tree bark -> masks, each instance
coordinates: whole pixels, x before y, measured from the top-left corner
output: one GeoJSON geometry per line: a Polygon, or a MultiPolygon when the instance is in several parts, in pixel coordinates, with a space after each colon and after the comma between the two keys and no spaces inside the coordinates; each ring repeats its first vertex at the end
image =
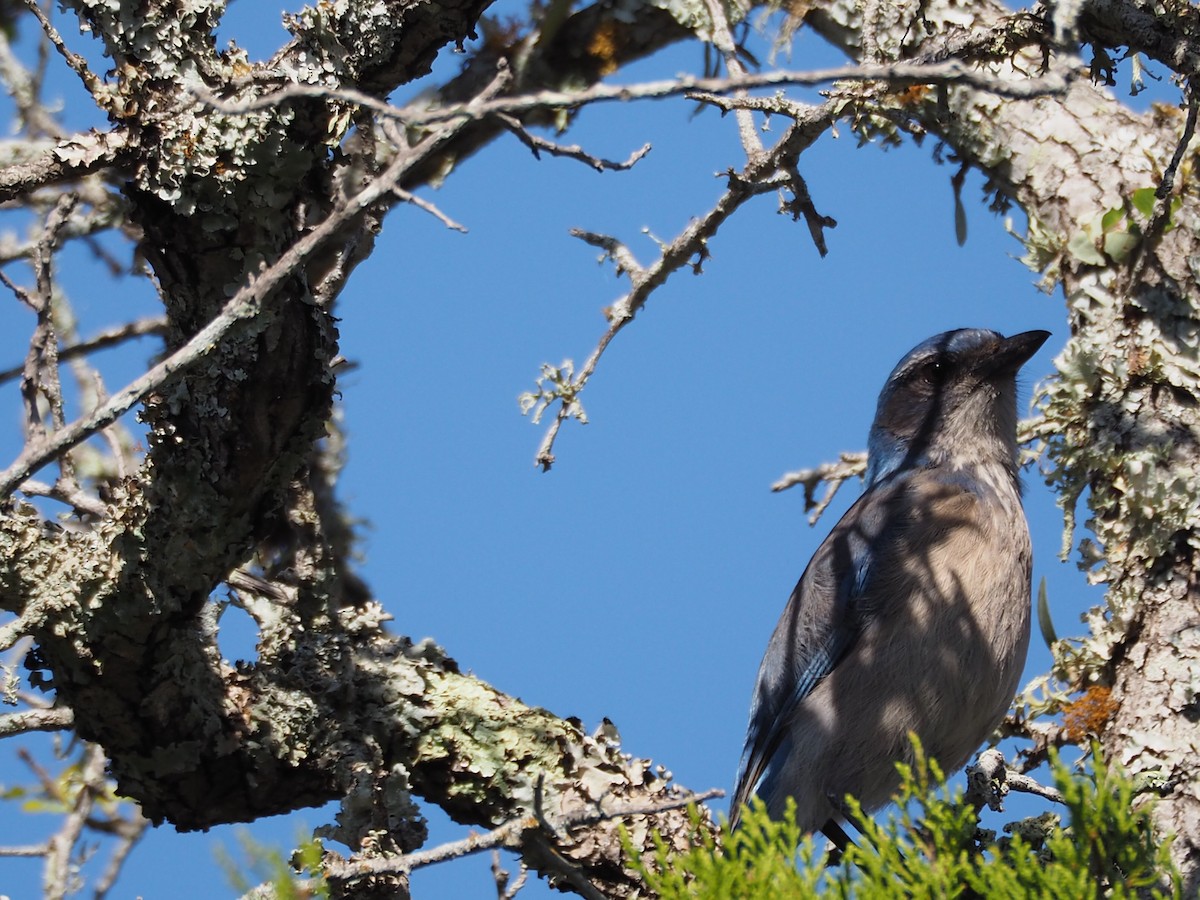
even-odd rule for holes
{"type": "MultiPolygon", "coordinates": [[[[577,724],[529,707],[460,672],[440,651],[386,635],[383,611],[349,572],[337,536],[345,526],[330,492],[324,450],[338,340],[330,305],[389,203],[385,198],[345,224],[335,242],[297,268],[183,374],[166,380],[144,404],[150,449],[138,473],[107,487],[108,514],[88,531],[49,530],[27,506],[10,506],[0,521],[0,604],[20,614],[38,646],[27,661],[37,680],[73,711],[78,734],[103,746],[121,794],[136,799],[149,819],[195,830],[349,797],[337,833],[359,851],[374,828],[388,834],[377,853],[412,850],[424,839],[424,825],[407,795],[410,786],[464,823],[491,826],[538,811],[551,826],[585,810],[628,800],[650,802],[681,793],[647,761],[623,755],[614,739],[590,737],[577,724]],[[227,581],[259,622],[259,660],[232,668],[217,651],[212,593],[227,581]]],[[[337,149],[352,121],[335,91],[349,87],[379,97],[427,71],[437,50],[470,36],[485,3],[323,3],[292,18],[293,42],[255,72],[235,53],[216,53],[212,31],[225,4],[157,1],[136,6],[74,0],[66,5],[103,41],[119,77],[113,86],[90,86],[115,123],[111,146],[128,172],[123,194],[164,300],[168,353],[183,347],[225,310],[230,296],[265,272],[385,165],[374,158],[373,124],[359,116],[359,143],[337,149]],[[281,79],[330,91],[236,113],[221,113],[208,98],[249,105],[281,79]]],[[[607,896],[625,896],[638,882],[624,861],[614,820],[560,836],[553,854],[532,826],[526,857],[554,878],[576,878],[575,865],[607,896]]],[[[682,842],[691,829],[684,810],[637,817],[631,831],[638,846],[650,846],[651,825],[682,842]]],[[[52,165],[12,178],[16,194],[67,176],[52,165]]],[[[74,178],[96,169],[95,153],[73,165],[74,178]]],[[[409,179],[424,177],[426,159],[415,149],[409,179]]],[[[386,889],[404,889],[399,876],[386,889]]]]}
{"type": "MultiPolygon", "coordinates": [[[[1174,835],[1171,851],[1188,895],[1200,888],[1200,785],[1195,764],[1200,738],[1196,674],[1200,669],[1200,607],[1195,554],[1200,545],[1200,426],[1200,368],[1195,351],[1199,343],[1200,205],[1190,178],[1180,175],[1155,208],[1170,215],[1156,224],[1136,209],[1135,192],[1160,188],[1181,139],[1186,116],[1171,108],[1137,114],[1088,77],[1074,54],[1053,54],[1048,64],[1076,77],[1064,96],[1015,101],[957,85],[904,109],[926,129],[941,138],[959,158],[985,173],[997,207],[1016,202],[1029,218],[1026,261],[1064,289],[1072,337],[1058,362],[1059,376],[1043,397],[1056,483],[1070,517],[1084,490],[1092,515],[1088,522],[1105,555],[1093,578],[1108,582],[1107,609],[1093,611],[1081,656],[1073,656],[1069,677],[1076,688],[1111,685],[1114,707],[1100,735],[1107,755],[1161,787],[1153,815],[1162,836],[1174,835]]],[[[1080,25],[1084,39],[1142,50],[1187,76],[1194,72],[1197,9],[1189,4],[1167,4],[1167,12],[1132,3],[1086,3],[1080,25]]],[[[919,18],[903,5],[877,4],[875,44],[894,58],[936,55],[965,36],[1007,22],[1010,35],[1019,23],[999,4],[974,2],[967,22],[961,4],[921,3],[919,18]]],[[[862,45],[857,3],[820,3],[809,14],[811,25],[852,54],[862,45]]],[[[1040,49],[992,58],[990,65],[998,74],[1037,73],[1045,63],[1040,49]]],[[[1194,164],[1190,147],[1183,166],[1194,164]]]]}
{"type": "MultiPolygon", "coordinates": [[[[104,484],[106,513],[81,530],[56,530],[18,500],[0,514],[0,602],[38,642],[28,665],[73,713],[79,734],[104,746],[121,793],[138,800],[149,818],[189,830],[344,799],[336,835],[354,849],[383,855],[418,847],[425,834],[410,789],[470,824],[491,826],[533,815],[522,849],[528,861],[561,882],[621,898],[639,890],[610,820],[566,830],[548,851],[550,827],[601,805],[653,804],[681,793],[646,760],[625,757],[607,729],[595,735],[461,673],[439,649],[387,635],[384,612],[347,566],[348,530],[331,488],[336,467],[328,431],[338,347],[332,306],[355,263],[365,256],[393,195],[365,192],[395,165],[400,189],[437,178],[508,126],[491,116],[416,129],[403,141],[339,92],[350,88],[377,100],[427,71],[438,49],[467,39],[487,2],[321,2],[290,19],[293,40],[264,67],[215,48],[213,30],[225,7],[221,2],[64,2],[103,41],[117,76],[110,85],[84,80],[114,125],[109,136],[74,135],[0,173],[0,196],[9,201],[101,171],[120,191],[163,296],[168,352],[185,349],[257,281],[332,221],[332,237],[301,255],[262,297],[250,292],[220,339],[145,399],[149,451],[136,474],[104,484]],[[213,592],[230,588],[260,624],[259,660],[231,668],[216,650],[213,592]],[[277,101],[268,97],[282,84],[307,88],[277,101]]],[[[994,207],[1016,203],[1028,214],[1027,261],[1064,289],[1072,335],[1043,401],[1056,480],[1070,512],[1086,489],[1110,594],[1066,675],[1075,687],[1110,685],[1115,709],[1100,728],[1108,754],[1161,786],[1155,817],[1192,892],[1200,885],[1200,788],[1197,781],[1198,519],[1197,207],[1190,150],[1175,159],[1186,118],[1169,109],[1136,114],[1089,80],[1064,42],[1071,29],[1100,48],[1126,43],[1189,77],[1195,69],[1196,10],[1187,3],[1088,2],[1078,22],[1048,22],[989,2],[839,2],[803,3],[807,25],[864,63],[963,58],[996,75],[1024,79],[1048,66],[1070,79],[1064,94],[1019,101],[959,84],[896,91],[884,83],[840,90],[846,118],[864,135],[933,134],[988,177],[994,207]]],[[[437,98],[446,105],[539,88],[580,89],[630,60],[693,34],[707,7],[631,5],[616,16],[609,3],[586,7],[529,35],[486,47],[437,98]]],[[[694,838],[687,814],[677,809],[626,820],[634,847],[649,848],[653,829],[681,848],[694,838]]],[[[402,874],[374,888],[403,891],[402,874]]],[[[570,115],[547,107],[534,121],[570,115]]]]}

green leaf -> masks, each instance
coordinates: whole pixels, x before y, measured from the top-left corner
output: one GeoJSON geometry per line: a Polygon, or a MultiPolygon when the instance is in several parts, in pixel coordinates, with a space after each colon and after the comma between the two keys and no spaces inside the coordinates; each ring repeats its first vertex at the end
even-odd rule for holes
{"type": "Polygon", "coordinates": [[[1081,230],[1072,235],[1067,245],[1067,250],[1077,259],[1086,264],[1098,266],[1107,266],[1107,260],[1096,246],[1093,237],[1089,231],[1081,230]]]}
{"type": "Polygon", "coordinates": [[[1124,262],[1130,255],[1140,241],[1140,235],[1135,233],[1120,231],[1114,231],[1105,235],[1103,242],[1105,254],[1112,260],[1119,264],[1124,262]]]}
{"type": "Polygon", "coordinates": [[[1053,624],[1048,602],[1045,577],[1043,577],[1039,584],[1037,600],[1037,614],[1039,626],[1043,639],[1049,649],[1057,640],[1057,635],[1053,624]]]}
{"type": "Polygon", "coordinates": [[[1149,220],[1153,215],[1157,197],[1155,196],[1156,190],[1153,186],[1134,190],[1131,196],[1131,202],[1134,207],[1145,219],[1149,220]]]}

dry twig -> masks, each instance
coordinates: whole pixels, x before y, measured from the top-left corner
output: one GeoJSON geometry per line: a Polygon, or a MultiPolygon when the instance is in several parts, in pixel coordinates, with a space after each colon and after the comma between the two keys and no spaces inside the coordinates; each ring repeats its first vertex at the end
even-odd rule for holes
{"type": "Polygon", "coordinates": [[[674,797],[661,801],[630,804],[606,810],[598,809],[577,813],[551,825],[541,816],[530,814],[507,822],[489,832],[471,835],[462,840],[448,843],[430,849],[403,855],[331,862],[326,867],[325,876],[335,879],[346,879],[374,874],[409,873],[418,868],[501,847],[520,849],[532,833],[544,832],[553,839],[555,831],[565,831],[614,819],[657,814],[724,795],[723,790],[711,789],[704,792],[674,797]]]}
{"type": "MultiPolygon", "coordinates": [[[[14,462],[0,476],[0,497],[6,497],[37,469],[120,418],[148,395],[185,371],[231,334],[239,330],[266,327],[262,314],[265,303],[279,285],[344,226],[369,207],[390,195],[405,173],[439,150],[467,124],[469,116],[447,125],[414,147],[400,149],[386,169],[283,252],[275,262],[264,269],[233,295],[218,315],[202,328],[184,345],[116,393],[106,402],[43,439],[30,442],[14,462]]],[[[501,68],[492,84],[472,102],[485,104],[512,79],[506,69],[501,68]]]]}
{"type": "Polygon", "coordinates": [[[548,427],[535,457],[535,464],[547,471],[554,463],[553,445],[564,420],[578,415],[578,395],[595,370],[609,344],[643,307],[652,293],[674,273],[687,265],[697,272],[708,255],[707,243],[738,208],[753,197],[788,186],[792,179],[786,170],[789,161],[814,142],[841,113],[841,101],[829,101],[817,107],[803,107],[787,130],[771,150],[757,155],[738,173],[729,173],[725,192],[708,212],[692,221],[672,242],[662,245],[660,257],[647,267],[640,266],[626,247],[611,237],[579,231],[573,233],[590,243],[601,247],[618,263],[618,272],[630,276],[631,290],[608,310],[608,328],[563,395],[555,417],[548,427]]]}

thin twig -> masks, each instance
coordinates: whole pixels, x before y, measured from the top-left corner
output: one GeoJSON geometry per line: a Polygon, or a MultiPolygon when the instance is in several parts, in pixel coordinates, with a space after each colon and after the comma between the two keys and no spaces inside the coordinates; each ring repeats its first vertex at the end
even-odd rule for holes
{"type": "Polygon", "coordinates": [[[1152,217],[1145,227],[1143,238],[1137,246],[1137,256],[1130,268],[1129,285],[1136,285],[1153,254],[1152,249],[1164,232],[1166,226],[1170,220],[1174,182],[1178,168],[1195,134],[1200,101],[1191,78],[1189,78],[1185,90],[1188,106],[1183,132],[1175,148],[1171,161],[1164,170],[1159,184],[1155,191],[1156,200],[1152,217]]]}
{"type": "Polygon", "coordinates": [[[594,103],[665,98],[699,92],[717,94],[759,88],[820,85],[836,81],[870,82],[879,81],[902,87],[917,84],[959,84],[1012,99],[1027,99],[1064,93],[1069,83],[1066,75],[1055,73],[1019,81],[987,74],[955,58],[937,63],[904,61],[883,65],[851,65],[806,71],[779,70],[726,78],[696,78],[691,76],[625,85],[601,83],[580,91],[543,91],[431,108],[423,104],[409,108],[396,107],[356,91],[290,83],[274,91],[245,101],[227,101],[197,86],[192,89],[197,99],[220,112],[231,115],[248,114],[295,98],[318,98],[344,100],[401,122],[408,127],[422,127],[462,118],[479,119],[503,113],[518,114],[553,108],[571,109],[594,103]]]}
{"type": "MultiPolygon", "coordinates": [[[[345,879],[375,874],[396,873],[409,873],[418,868],[501,847],[520,849],[524,832],[543,828],[536,815],[526,815],[509,821],[486,833],[473,834],[462,840],[447,843],[431,849],[402,855],[340,861],[326,864],[325,875],[333,879],[345,879]]],[[[719,788],[698,793],[691,793],[657,802],[630,804],[607,810],[589,810],[565,817],[556,827],[562,830],[584,827],[613,819],[654,815],[725,795],[719,788]]]]}
{"type": "Polygon", "coordinates": [[[517,118],[500,112],[495,118],[516,135],[531,151],[535,158],[540,158],[540,152],[546,152],[554,156],[570,158],[583,162],[599,172],[607,170],[619,171],[628,170],[650,151],[651,145],[645,144],[624,161],[614,161],[588,154],[580,145],[562,145],[529,132],[517,118]]]}
{"type": "Polygon", "coordinates": [[[1008,766],[1003,754],[993,747],[982,752],[976,761],[966,768],[967,786],[964,799],[978,809],[985,807],[997,812],[1003,808],[1003,798],[1011,791],[1030,793],[1059,804],[1065,804],[1065,797],[1055,788],[1041,784],[1031,777],[1008,766]]]}
{"type": "MultiPolygon", "coordinates": [[[[166,330],[166,319],[162,317],[149,317],[109,328],[83,341],[59,348],[58,357],[60,361],[69,360],[118,345],[127,340],[154,335],[163,335],[166,330]]],[[[0,384],[21,374],[23,366],[15,366],[8,369],[0,370],[0,384]]],[[[11,289],[18,290],[4,281],[11,289]]],[[[0,271],[0,280],[5,278],[0,271]]]]}
{"type": "MultiPolygon", "coordinates": [[[[784,474],[770,487],[773,492],[780,492],[799,485],[804,487],[805,511],[813,511],[809,521],[811,525],[816,523],[845,481],[865,474],[868,460],[866,452],[847,452],[841,454],[837,461],[822,464],[813,468],[798,470],[784,474]],[[823,483],[827,486],[820,499],[816,499],[816,488],[823,483]]],[[[1037,416],[1019,421],[1017,429],[1018,444],[1022,446],[1051,437],[1044,417],[1037,416]]]]}
{"type": "Polygon", "coordinates": [[[867,453],[843,453],[836,462],[822,464],[816,467],[787,473],[770,486],[773,492],[780,492],[801,484],[804,489],[805,512],[812,511],[809,521],[810,525],[815,525],[844,482],[854,477],[861,477],[866,470],[867,453]],[[826,487],[820,498],[816,499],[816,488],[823,483],[826,487]]]}
{"type": "Polygon", "coordinates": [[[518,876],[515,880],[510,882],[510,873],[502,868],[500,851],[493,850],[491,867],[497,890],[497,900],[514,900],[515,896],[527,882],[529,870],[523,860],[520,861],[518,876]]]}
{"type": "Polygon", "coordinates": [[[613,239],[581,232],[577,235],[603,247],[630,276],[631,290],[608,309],[608,327],[569,387],[569,397],[564,395],[536,453],[535,464],[547,472],[554,464],[553,445],[564,422],[577,414],[578,397],[610,343],[644,306],[651,294],[675,272],[690,264],[695,272],[708,256],[707,243],[738,208],[753,197],[788,186],[790,180],[785,164],[811,145],[841,113],[841,102],[832,100],[808,109],[794,121],[772,149],[751,159],[740,173],[730,173],[725,191],[714,206],[700,218],[694,220],[671,242],[662,246],[660,257],[647,267],[638,266],[621,244],[613,239]]]}
{"type": "Polygon", "coordinates": [[[149,829],[150,822],[138,809],[134,808],[129,814],[129,818],[121,820],[122,828],[118,844],[114,849],[104,870],[95,885],[93,896],[94,900],[103,900],[114,885],[129,855],[149,829]]]}
{"type": "MultiPolygon", "coordinates": [[[[15,284],[1,268],[0,270],[0,284],[9,289],[16,299],[33,311],[37,312],[37,300],[28,290],[15,284]]],[[[14,375],[20,375],[24,369],[24,364],[9,371],[14,375]]]]}
{"type": "MultiPolygon", "coordinates": [[[[54,262],[62,230],[77,206],[78,198],[73,192],[59,195],[45,223],[33,260],[39,301],[37,329],[30,345],[30,356],[34,364],[36,382],[35,389],[40,391],[50,407],[53,425],[56,430],[65,425],[65,414],[59,366],[54,294],[54,262]]],[[[73,483],[73,468],[69,454],[64,454],[60,460],[61,477],[73,483]]]]}
{"type": "MultiPolygon", "coordinates": [[[[366,209],[389,194],[406,172],[438,150],[465,126],[471,116],[441,130],[414,147],[400,150],[384,171],[294,243],[272,264],[250,279],[226,304],[218,315],[196,333],[187,343],[116,393],[106,402],[43,440],[27,446],[18,457],[0,476],[0,497],[6,497],[38,468],[118,419],[146,397],[205,356],[236,329],[249,327],[258,319],[265,301],[282,282],[347,223],[366,209]]],[[[506,68],[501,68],[491,85],[476,98],[477,103],[484,104],[512,79],[506,68]]]]}
{"type": "Polygon", "coordinates": [[[28,845],[0,846],[0,857],[25,858],[30,858],[43,857],[49,852],[49,844],[28,845]]]}
{"type": "Polygon", "coordinates": [[[67,484],[61,479],[52,485],[33,479],[28,479],[19,485],[19,490],[27,496],[40,496],[55,500],[70,506],[80,513],[84,513],[102,518],[109,510],[108,506],[98,498],[86,493],[74,482],[67,484]]]}
{"type": "Polygon", "coordinates": [[[825,229],[837,227],[837,220],[818,212],[812,199],[806,182],[796,165],[788,164],[784,168],[788,175],[788,187],[794,198],[790,201],[784,199],[781,191],[781,211],[790,214],[794,220],[803,216],[812,240],[822,259],[829,253],[825,237],[825,229]]]}
{"type": "Polygon", "coordinates": [[[625,244],[612,236],[599,234],[576,228],[572,228],[568,233],[572,236],[578,238],[588,244],[602,249],[604,253],[600,260],[607,258],[612,260],[616,266],[616,272],[618,276],[625,274],[635,275],[642,272],[643,268],[634,255],[625,244]]]}
{"type": "Polygon", "coordinates": [[[60,797],[70,804],[71,808],[57,832],[49,840],[49,847],[44,864],[43,887],[45,896],[51,900],[58,900],[73,892],[72,850],[81,837],[98,791],[98,786],[103,783],[106,760],[103,753],[97,745],[91,745],[85,752],[79,776],[80,781],[74,797],[60,797]]]}
{"type": "Polygon", "coordinates": [[[80,78],[86,90],[95,97],[103,90],[102,82],[88,69],[85,59],[67,48],[62,38],[36,0],[24,0],[25,4],[37,19],[44,33],[69,66],[80,78]]]}
{"type": "Polygon", "coordinates": [[[402,201],[410,204],[432,215],[448,228],[463,233],[467,233],[468,229],[442,212],[435,204],[407,191],[395,185],[391,192],[402,201]]]}
{"type": "Polygon", "coordinates": [[[1057,789],[1051,786],[1043,785],[1027,775],[1023,774],[1012,769],[1006,769],[1005,779],[1010,789],[1020,792],[1033,794],[1064,806],[1066,802],[1064,795],[1057,789]]]}
{"type": "Polygon", "coordinates": [[[740,94],[732,97],[713,93],[696,91],[685,95],[687,99],[712,105],[725,112],[740,110],[755,110],[771,114],[785,115],[793,119],[804,115],[813,108],[812,104],[801,103],[783,96],[779,93],[768,96],[756,96],[740,94]]]}
{"type": "MultiPolygon", "coordinates": [[[[729,75],[734,79],[745,79],[748,73],[738,56],[736,47],[721,0],[704,0],[711,20],[712,43],[722,55],[729,75]]],[[[735,113],[741,143],[747,158],[753,160],[763,153],[763,144],[754,123],[753,114],[747,109],[738,109],[735,113]]],[[[735,96],[745,96],[745,88],[735,91],[735,96]]]]}

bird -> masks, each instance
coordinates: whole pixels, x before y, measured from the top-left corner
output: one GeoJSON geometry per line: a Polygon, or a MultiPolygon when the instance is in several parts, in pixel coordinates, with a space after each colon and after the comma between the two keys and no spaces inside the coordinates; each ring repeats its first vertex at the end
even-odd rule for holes
{"type": "Polygon", "coordinates": [[[896,364],[882,388],[869,434],[864,491],[816,550],[785,606],[759,666],[730,814],[735,828],[743,806],[756,794],[772,819],[783,819],[789,797],[795,799],[795,821],[807,834],[820,831],[845,848],[846,795],[853,795],[867,814],[887,804],[901,783],[896,764],[916,762],[910,731],[947,774],[960,768],[997,727],[1011,704],[1025,660],[1030,635],[1031,543],[1022,505],[1016,425],[1016,374],[1050,336],[1046,331],[1029,331],[1008,337],[986,328],[945,331],[918,344],[896,364]]]}

